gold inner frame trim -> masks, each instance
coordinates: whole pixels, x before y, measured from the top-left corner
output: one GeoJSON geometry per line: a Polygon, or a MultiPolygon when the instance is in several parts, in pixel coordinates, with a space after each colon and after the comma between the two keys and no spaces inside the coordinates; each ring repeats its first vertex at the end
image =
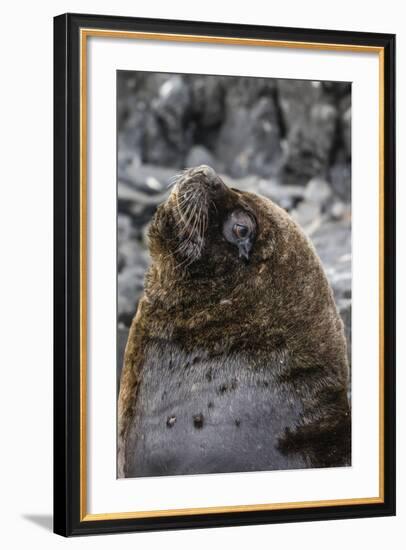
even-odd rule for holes
{"type": "Polygon", "coordinates": [[[220,36],[188,35],[173,33],[156,33],[80,28],[80,35],[80,521],[91,521],[184,516],[238,512],[302,509],[317,507],[375,504],[383,503],[385,482],[384,477],[384,51],[383,47],[343,44],[224,37],[220,36]],[[379,496],[331,500],[242,505],[208,507],[91,514],[87,513],[87,286],[87,37],[98,37],[204,43],[212,43],[229,45],[303,49],[361,53],[375,53],[379,55],[379,496]]]}

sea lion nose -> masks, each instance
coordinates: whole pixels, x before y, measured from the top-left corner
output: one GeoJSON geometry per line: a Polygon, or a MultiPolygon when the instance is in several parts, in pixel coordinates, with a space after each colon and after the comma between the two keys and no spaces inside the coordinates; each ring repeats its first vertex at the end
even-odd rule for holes
{"type": "Polygon", "coordinates": [[[204,176],[206,185],[210,188],[211,191],[217,191],[223,187],[224,185],[222,181],[214,169],[207,165],[200,165],[196,170],[204,176]]]}
{"type": "Polygon", "coordinates": [[[212,179],[216,177],[217,177],[217,175],[213,168],[212,168],[208,165],[202,164],[204,165],[200,165],[197,169],[198,171],[203,173],[207,178],[212,179]]]}

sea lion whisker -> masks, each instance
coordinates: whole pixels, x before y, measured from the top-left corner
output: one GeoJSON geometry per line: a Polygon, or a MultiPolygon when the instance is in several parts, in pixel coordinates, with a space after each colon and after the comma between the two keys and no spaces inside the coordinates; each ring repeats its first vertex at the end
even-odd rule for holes
{"type": "Polygon", "coordinates": [[[190,188],[188,189],[187,189],[181,193],[177,193],[176,197],[178,206],[181,207],[186,203],[191,202],[195,202],[195,199],[198,194],[198,193],[195,189],[191,188],[190,188]]]}
{"type": "Polygon", "coordinates": [[[184,207],[192,202],[191,199],[192,198],[188,196],[188,197],[185,196],[179,203],[178,201],[177,207],[180,209],[184,208],[184,207]]]}
{"type": "Polygon", "coordinates": [[[193,247],[197,245],[194,241],[186,240],[180,244],[176,249],[174,252],[175,256],[178,253],[186,254],[188,258],[192,255],[193,255],[193,247]]]}
{"type": "Polygon", "coordinates": [[[188,220],[186,219],[196,203],[193,199],[193,196],[192,196],[182,203],[182,207],[180,204],[177,209],[177,210],[179,214],[179,219],[176,225],[177,226],[181,224],[182,224],[187,227],[187,222],[188,220]],[[184,211],[182,208],[183,204],[187,204],[185,203],[190,203],[184,211]]]}
{"type": "Polygon", "coordinates": [[[201,237],[202,245],[203,247],[204,236],[206,232],[207,228],[207,217],[206,213],[202,211],[201,216],[201,237]]]}
{"type": "Polygon", "coordinates": [[[184,193],[180,201],[178,194],[176,197],[176,206],[179,210],[180,209],[185,205],[191,202],[191,198],[189,197],[187,193],[184,193]]]}
{"type": "Polygon", "coordinates": [[[199,236],[201,241],[203,241],[203,239],[205,231],[205,215],[203,211],[203,207],[201,207],[199,214],[199,236]]]}
{"type": "Polygon", "coordinates": [[[186,239],[186,244],[190,242],[192,239],[194,235],[195,230],[197,226],[198,218],[196,215],[194,220],[193,225],[190,230],[190,226],[189,224],[188,228],[185,228],[185,233],[187,229],[188,230],[189,234],[187,238],[186,239]]]}
{"type": "Polygon", "coordinates": [[[176,197],[177,203],[178,205],[182,205],[190,200],[192,194],[191,190],[187,190],[182,193],[176,193],[176,197]]]}
{"type": "Polygon", "coordinates": [[[174,254],[178,253],[179,252],[185,252],[190,244],[190,243],[194,244],[193,243],[192,239],[194,235],[193,234],[195,228],[196,220],[195,221],[191,231],[190,232],[188,237],[180,243],[180,245],[174,250],[174,254]]]}
{"type": "Polygon", "coordinates": [[[196,239],[197,237],[198,251],[198,256],[202,255],[201,254],[201,251],[203,247],[204,241],[204,236],[206,229],[206,214],[203,209],[203,206],[201,206],[198,215],[199,220],[197,230],[197,234],[196,239]]]}
{"type": "Polygon", "coordinates": [[[193,203],[193,207],[190,214],[186,220],[187,221],[183,220],[184,224],[183,231],[181,232],[185,233],[189,228],[193,218],[194,217],[198,206],[196,202],[194,205],[193,203]]]}
{"type": "MultiPolygon", "coordinates": [[[[188,226],[192,220],[192,219],[196,212],[196,210],[199,204],[199,198],[200,198],[196,192],[195,192],[190,199],[190,201],[195,208],[192,210],[192,214],[190,215],[186,221],[185,226],[185,231],[188,227],[188,226]]],[[[186,216],[184,214],[183,217],[181,212],[181,216],[184,218],[186,218],[186,216]]]]}
{"type": "Polygon", "coordinates": [[[179,217],[179,219],[175,226],[175,227],[179,227],[177,226],[181,225],[185,226],[187,222],[188,217],[190,212],[192,212],[194,206],[192,202],[185,210],[186,211],[182,212],[182,209],[178,209],[179,217]]]}
{"type": "Polygon", "coordinates": [[[192,264],[195,260],[197,258],[193,258],[193,254],[191,258],[188,257],[184,260],[178,264],[175,265],[175,269],[177,269],[181,267],[186,264],[186,268],[187,267],[192,264]]]}
{"type": "Polygon", "coordinates": [[[204,240],[203,236],[205,235],[201,231],[201,227],[202,213],[203,207],[201,206],[197,214],[192,228],[187,239],[178,247],[177,251],[188,252],[188,248],[189,250],[192,245],[192,250],[190,254],[191,258],[194,255],[193,261],[200,256],[203,245],[204,240]]]}
{"type": "Polygon", "coordinates": [[[185,169],[178,172],[172,176],[170,177],[169,182],[167,187],[169,187],[175,184],[179,180],[180,180],[187,170],[188,169],[185,170],[185,169]]]}
{"type": "Polygon", "coordinates": [[[190,211],[191,212],[193,205],[189,205],[185,210],[184,213],[181,209],[177,211],[178,215],[178,219],[176,223],[175,224],[175,228],[179,227],[181,225],[185,226],[185,220],[189,215],[190,211]]]}
{"type": "MultiPolygon", "coordinates": [[[[201,251],[204,243],[204,236],[207,226],[207,215],[204,211],[202,200],[205,194],[202,188],[191,187],[187,189],[182,193],[176,193],[175,198],[175,203],[179,218],[175,224],[175,228],[179,228],[178,235],[182,240],[179,244],[168,256],[174,256],[180,253],[187,256],[186,260],[193,261],[201,255],[201,251]]],[[[187,261],[182,261],[180,265],[184,265],[187,261]]]]}
{"type": "Polygon", "coordinates": [[[202,225],[201,244],[201,250],[203,247],[204,241],[204,237],[206,233],[208,225],[208,219],[207,214],[208,213],[204,212],[202,214],[202,225]]]}

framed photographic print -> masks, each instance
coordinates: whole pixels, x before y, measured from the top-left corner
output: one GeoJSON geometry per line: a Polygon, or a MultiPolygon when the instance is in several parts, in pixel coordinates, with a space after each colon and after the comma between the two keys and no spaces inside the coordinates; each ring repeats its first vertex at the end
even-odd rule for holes
{"type": "Polygon", "coordinates": [[[67,14],[54,19],[54,235],[55,294],[54,363],[54,531],[65,536],[147,530],[222,526],[393,515],[395,511],[395,41],[394,35],[67,14]]]}

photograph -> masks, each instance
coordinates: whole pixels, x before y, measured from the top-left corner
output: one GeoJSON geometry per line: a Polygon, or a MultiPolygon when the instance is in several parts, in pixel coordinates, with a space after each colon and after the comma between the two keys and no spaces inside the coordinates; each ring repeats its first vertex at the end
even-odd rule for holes
{"type": "Polygon", "coordinates": [[[383,6],[344,0],[332,6],[320,0],[267,3],[164,1],[43,1],[39,3],[8,2],[3,6],[1,127],[5,136],[2,161],[2,343],[2,415],[1,492],[2,546],[6,549],[66,550],[68,537],[75,550],[85,544],[87,550],[131,549],[190,550],[269,548],[398,550],[406,526],[406,438],[396,437],[406,424],[406,409],[402,397],[402,361],[401,314],[406,308],[402,282],[406,277],[406,257],[400,236],[406,232],[406,216],[397,215],[397,204],[406,204],[406,187],[396,173],[400,162],[406,179],[405,137],[399,135],[398,98],[406,88],[406,44],[406,31],[400,3],[390,0],[383,6]]]}
{"type": "Polygon", "coordinates": [[[351,467],[351,306],[352,302],[351,117],[352,89],[350,82],[117,70],[117,478],[127,478],[283,470],[351,467]]]}
{"type": "Polygon", "coordinates": [[[62,14],[54,19],[54,344],[54,532],[64,536],[252,525],[388,516],[395,514],[395,34],[208,22],[90,14],[62,14]]]}

